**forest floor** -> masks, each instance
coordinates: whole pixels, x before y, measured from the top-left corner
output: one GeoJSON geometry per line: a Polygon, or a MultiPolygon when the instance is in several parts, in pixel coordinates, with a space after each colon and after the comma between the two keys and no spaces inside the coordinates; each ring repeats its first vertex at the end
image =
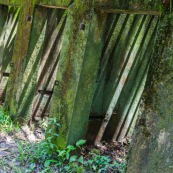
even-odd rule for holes
{"type": "Polygon", "coordinates": [[[93,145],[88,145],[84,144],[84,140],[77,142],[75,146],[69,146],[64,150],[56,150],[56,153],[50,152],[51,143],[45,140],[44,135],[44,130],[41,128],[31,128],[26,125],[22,127],[17,127],[13,126],[11,122],[8,118],[6,120],[1,114],[0,119],[0,173],[25,173],[29,172],[34,173],[83,173],[122,173],[125,171],[126,163],[126,157],[128,150],[129,144],[125,143],[111,142],[102,142],[102,144],[99,148],[93,145]]]}

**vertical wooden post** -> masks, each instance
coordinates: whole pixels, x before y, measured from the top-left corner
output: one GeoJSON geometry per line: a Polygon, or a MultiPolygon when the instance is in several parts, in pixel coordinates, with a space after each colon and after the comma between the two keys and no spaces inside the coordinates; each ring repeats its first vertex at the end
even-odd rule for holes
{"type": "Polygon", "coordinates": [[[82,5],[82,3],[78,3],[70,9],[69,8],[69,13],[67,18],[67,22],[65,30],[63,43],[57,75],[57,80],[56,84],[54,88],[54,92],[51,104],[50,116],[55,117],[61,126],[58,131],[55,126],[54,131],[60,135],[54,139],[54,143],[58,144],[59,148],[65,148],[69,144],[74,144],[78,140],[84,137],[86,131],[89,115],[90,108],[93,96],[93,92],[95,84],[96,77],[102,45],[102,29],[101,27],[105,17],[101,15],[99,20],[96,18],[99,16],[95,15],[92,19],[92,24],[91,22],[92,12],[89,8],[89,4],[86,3],[82,5]]]}

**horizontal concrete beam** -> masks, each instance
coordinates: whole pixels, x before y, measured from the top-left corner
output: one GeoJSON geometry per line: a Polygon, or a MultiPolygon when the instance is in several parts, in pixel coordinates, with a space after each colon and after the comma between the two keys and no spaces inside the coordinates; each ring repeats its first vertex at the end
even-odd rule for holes
{"type": "MultiPolygon", "coordinates": [[[[71,4],[72,0],[62,0],[64,1],[60,0],[55,0],[57,1],[51,0],[39,0],[37,1],[39,5],[44,5],[49,7],[50,8],[58,8],[60,6],[61,7],[67,7],[71,4]]],[[[65,8],[61,8],[63,9],[65,8]]]]}
{"type": "MultiPolygon", "coordinates": [[[[57,6],[63,6],[61,7],[65,6],[68,7],[70,4],[71,0],[62,0],[64,1],[57,0],[56,2],[52,0],[30,0],[30,2],[34,4],[38,4],[47,6],[52,7],[53,5],[55,9],[57,6]]],[[[0,4],[11,6],[20,6],[26,4],[26,0],[0,0],[0,4]]]]}
{"type": "MultiPolygon", "coordinates": [[[[116,9],[111,8],[109,9],[110,8],[97,7],[94,9],[100,10],[107,13],[123,14],[136,14],[147,15],[151,15],[160,16],[161,14],[161,12],[159,11],[155,11],[147,10],[149,11],[143,10],[132,10],[116,9]]],[[[50,5],[44,4],[38,3],[40,4],[36,4],[38,5],[46,8],[61,9],[67,9],[70,7],[66,6],[50,5]]],[[[11,6],[21,7],[20,6],[22,5],[24,4],[10,4],[9,2],[9,5],[6,1],[6,3],[1,2],[4,0],[0,0],[0,4],[11,6]]]]}
{"type": "Polygon", "coordinates": [[[0,0],[0,4],[2,5],[13,6],[18,6],[16,7],[23,5],[23,4],[22,0],[21,2],[17,0],[16,1],[8,0],[0,0]]]}
{"type": "MultiPolygon", "coordinates": [[[[160,15],[161,13],[160,8],[161,10],[162,4],[160,1],[156,2],[155,0],[148,2],[148,0],[144,0],[143,2],[138,2],[138,0],[128,1],[125,2],[121,0],[113,0],[115,1],[109,0],[95,0],[93,7],[97,9],[102,10],[109,13],[114,13],[133,14],[160,15]]],[[[54,8],[67,9],[71,4],[71,0],[57,1],[56,2],[52,0],[30,0],[33,4],[37,4],[48,8],[54,8]]],[[[27,2],[24,0],[0,0],[0,4],[2,4],[12,6],[20,6],[25,4],[27,2]]]]}
{"type": "Polygon", "coordinates": [[[137,0],[128,0],[124,1],[120,0],[95,0],[94,7],[97,8],[110,9],[110,8],[114,9],[131,10],[147,11],[149,10],[160,11],[161,8],[163,4],[162,1],[150,0],[151,1],[145,0],[141,1],[137,0]]]}
{"type": "Polygon", "coordinates": [[[136,14],[147,15],[151,15],[160,16],[161,14],[161,12],[159,11],[153,11],[147,10],[149,11],[139,10],[128,10],[114,9],[107,9],[101,8],[97,8],[95,9],[100,10],[107,13],[123,14],[136,14]]]}

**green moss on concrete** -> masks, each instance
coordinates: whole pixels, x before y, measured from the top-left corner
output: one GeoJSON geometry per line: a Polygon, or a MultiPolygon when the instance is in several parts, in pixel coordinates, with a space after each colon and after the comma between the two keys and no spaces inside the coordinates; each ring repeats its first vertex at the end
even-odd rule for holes
{"type": "Polygon", "coordinates": [[[166,172],[171,173],[173,170],[172,166],[173,164],[173,141],[171,136],[173,133],[173,106],[172,108],[173,96],[172,74],[173,68],[173,52],[172,48],[173,42],[173,14],[166,14],[160,19],[159,28],[158,28],[154,52],[151,63],[149,73],[148,81],[146,85],[146,89],[144,94],[145,100],[145,110],[142,115],[139,119],[137,128],[135,133],[133,142],[131,148],[130,157],[127,170],[127,173],[131,173],[138,172],[145,173],[149,172],[158,173],[166,172]]]}
{"type": "Polygon", "coordinates": [[[15,43],[12,60],[13,64],[13,66],[11,70],[11,74],[9,80],[9,84],[8,84],[6,100],[5,105],[10,109],[10,113],[13,118],[14,118],[15,120],[17,111],[20,105],[19,104],[20,95],[22,91],[22,78],[24,67],[24,65],[26,61],[26,55],[28,50],[28,46],[30,37],[32,22],[27,20],[28,16],[31,16],[32,19],[33,15],[34,8],[33,4],[28,3],[30,4],[26,4],[26,6],[21,6],[21,10],[20,12],[18,28],[15,40],[15,43]]]}
{"type": "Polygon", "coordinates": [[[37,83],[37,76],[38,72],[39,64],[43,51],[43,46],[45,34],[46,26],[47,9],[39,7],[35,10],[34,17],[33,21],[32,28],[27,54],[20,70],[20,80],[18,84],[18,90],[20,90],[20,94],[18,99],[17,102],[18,106],[17,109],[17,113],[15,116],[16,119],[21,119],[23,123],[26,122],[26,123],[31,119],[33,104],[34,97],[35,95],[35,91],[37,83]]]}
{"type": "Polygon", "coordinates": [[[54,94],[52,100],[51,106],[51,110],[50,114],[58,119],[56,120],[62,125],[58,133],[61,136],[57,137],[62,139],[57,141],[59,146],[64,146],[64,148],[67,144],[68,140],[69,127],[71,122],[73,111],[74,104],[76,96],[78,85],[80,75],[81,71],[85,47],[87,38],[88,28],[89,25],[87,21],[86,26],[86,27],[85,31],[81,31],[79,28],[81,23],[85,17],[82,10],[78,10],[75,6],[73,9],[69,10],[69,13],[67,19],[64,36],[63,43],[58,70],[57,75],[57,80],[59,81],[59,85],[54,87],[54,94]],[[78,18],[76,18],[76,14],[78,14],[78,18]]]}
{"type": "Polygon", "coordinates": [[[102,7],[103,8],[110,8],[131,10],[153,10],[160,11],[162,7],[162,1],[154,0],[130,0],[126,1],[120,0],[95,0],[95,6],[98,8],[102,7]]]}
{"type": "Polygon", "coordinates": [[[85,137],[85,135],[87,128],[89,118],[90,110],[94,92],[96,82],[95,84],[101,53],[101,51],[103,47],[103,31],[106,18],[106,14],[96,13],[98,14],[93,14],[93,17],[89,32],[88,37],[86,48],[84,56],[84,60],[82,65],[82,69],[79,82],[78,90],[75,102],[75,104],[73,112],[74,116],[71,123],[70,130],[71,131],[73,132],[73,136],[69,134],[69,139],[68,144],[72,144],[79,140],[80,139],[85,137]],[[81,124],[77,127],[76,124],[81,124]]]}
{"type": "MultiPolygon", "coordinates": [[[[96,0],[92,1],[88,0],[87,1],[71,0],[30,0],[31,3],[36,4],[46,5],[55,6],[69,6],[73,1],[76,5],[80,5],[79,6],[87,2],[89,2],[91,6],[92,4],[97,8],[111,8],[131,10],[155,10],[160,11],[162,8],[162,1],[154,0],[131,0],[127,1],[117,0],[96,0]]],[[[0,0],[0,4],[11,5],[16,5],[21,6],[27,3],[26,2],[25,0],[0,0]]]]}
{"type": "MultiPolygon", "coordinates": [[[[91,20],[90,15],[92,14],[89,7],[88,1],[82,5],[74,5],[69,11],[69,12],[65,29],[63,43],[57,75],[57,81],[59,81],[59,85],[54,87],[54,92],[51,104],[51,108],[50,115],[56,118],[61,127],[55,132],[60,135],[55,140],[59,147],[64,148],[69,144],[75,144],[76,141],[82,138],[84,138],[91,104],[93,95],[93,91],[95,83],[95,78],[97,71],[100,53],[101,53],[100,48],[101,44],[100,35],[100,30],[98,34],[98,29],[94,29],[97,22],[93,20],[91,26],[91,20]],[[83,30],[81,26],[84,21],[85,27],[83,30]]],[[[100,25],[96,27],[99,28],[100,25]]]]}
{"type": "Polygon", "coordinates": [[[3,31],[1,31],[1,35],[0,52],[1,61],[0,59],[0,77],[1,81],[0,86],[0,99],[4,102],[5,92],[8,80],[8,77],[3,77],[3,73],[9,73],[11,72],[11,68],[10,65],[12,57],[14,45],[14,39],[16,34],[17,26],[17,18],[19,14],[20,8],[3,6],[3,15],[1,15],[1,22],[4,22],[3,28],[2,26],[3,31]],[[9,20],[10,17],[11,20],[9,20]],[[8,18],[7,17],[8,14],[8,18]],[[6,25],[5,23],[6,21],[6,25]]]}
{"type": "Polygon", "coordinates": [[[38,3],[44,5],[48,5],[61,6],[69,6],[72,1],[73,0],[38,0],[38,3]]]}

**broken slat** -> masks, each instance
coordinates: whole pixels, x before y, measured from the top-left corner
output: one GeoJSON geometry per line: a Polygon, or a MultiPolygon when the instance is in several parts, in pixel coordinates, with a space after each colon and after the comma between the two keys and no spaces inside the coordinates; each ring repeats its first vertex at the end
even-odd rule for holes
{"type": "MultiPolygon", "coordinates": [[[[121,132],[120,132],[124,125],[125,124],[123,124],[128,112],[131,102],[133,99],[135,92],[136,88],[138,88],[138,85],[141,79],[140,78],[141,74],[145,73],[143,71],[147,72],[146,71],[145,65],[150,55],[145,54],[147,52],[146,48],[148,47],[150,39],[152,35],[153,29],[154,31],[153,26],[156,26],[156,21],[153,20],[153,17],[148,16],[147,19],[143,25],[138,36],[138,42],[136,42],[134,43],[140,46],[135,46],[134,49],[136,49],[137,53],[133,55],[133,54],[130,56],[135,56],[136,61],[133,64],[128,75],[128,80],[123,88],[122,93],[117,104],[118,109],[120,110],[119,113],[118,118],[117,116],[118,121],[115,122],[116,126],[115,128],[116,130],[114,134],[114,140],[116,140],[118,136],[121,132]],[[143,59],[143,63],[144,63],[141,68],[140,67],[142,63],[141,62],[143,59]],[[143,56],[144,54],[147,55],[148,56],[143,56]],[[138,73],[138,69],[140,69],[140,70],[138,73]]],[[[133,51],[132,54],[134,51],[133,49],[133,51]]]]}

